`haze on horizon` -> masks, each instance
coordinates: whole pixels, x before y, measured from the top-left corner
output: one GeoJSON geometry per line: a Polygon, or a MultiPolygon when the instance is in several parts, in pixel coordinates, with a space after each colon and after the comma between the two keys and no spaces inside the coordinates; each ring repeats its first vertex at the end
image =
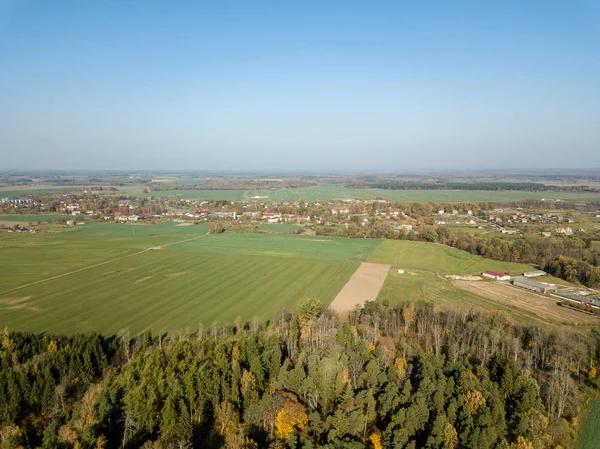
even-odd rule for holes
{"type": "Polygon", "coordinates": [[[333,1],[274,2],[270,1],[174,2],[161,1],[101,2],[62,1],[58,2],[5,0],[0,3],[0,170],[22,169],[257,170],[437,170],[442,169],[600,167],[600,6],[599,2],[515,1],[469,2],[333,1]]]}

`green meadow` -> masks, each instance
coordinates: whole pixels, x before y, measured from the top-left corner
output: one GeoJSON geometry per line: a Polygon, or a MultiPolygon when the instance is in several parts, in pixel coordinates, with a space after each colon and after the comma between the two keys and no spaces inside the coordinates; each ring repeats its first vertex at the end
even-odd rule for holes
{"type": "Polygon", "coordinates": [[[50,222],[63,221],[68,220],[74,217],[64,214],[12,214],[10,215],[0,215],[0,222],[4,221],[25,222],[35,223],[42,222],[50,222]]]}
{"type": "Polygon", "coordinates": [[[302,227],[297,225],[292,224],[278,223],[265,223],[260,225],[258,229],[261,231],[265,231],[277,233],[292,233],[296,231],[302,227]]]}
{"type": "Polygon", "coordinates": [[[532,265],[497,261],[483,258],[445,245],[422,242],[384,240],[373,252],[368,261],[391,264],[395,268],[412,268],[448,274],[455,274],[460,275],[475,274],[490,270],[512,274],[517,274],[534,269],[532,265]]]}
{"type": "Polygon", "coordinates": [[[582,424],[578,437],[576,449],[597,449],[600,445],[600,401],[595,401],[589,406],[587,411],[581,424],[582,424]]]}

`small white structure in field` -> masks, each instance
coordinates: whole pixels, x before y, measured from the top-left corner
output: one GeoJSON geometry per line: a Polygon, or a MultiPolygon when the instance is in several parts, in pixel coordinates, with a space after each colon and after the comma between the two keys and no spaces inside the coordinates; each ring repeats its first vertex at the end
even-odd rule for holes
{"type": "Polygon", "coordinates": [[[397,272],[399,274],[404,274],[404,269],[398,269],[397,272]]]}

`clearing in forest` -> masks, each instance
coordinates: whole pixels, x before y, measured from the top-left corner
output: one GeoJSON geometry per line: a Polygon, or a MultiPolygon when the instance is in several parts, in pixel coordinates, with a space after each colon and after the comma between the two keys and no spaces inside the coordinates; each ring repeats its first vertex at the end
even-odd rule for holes
{"type": "Polygon", "coordinates": [[[335,312],[342,316],[350,312],[358,305],[362,306],[368,301],[375,301],[384,283],[391,265],[363,262],[354,274],[331,303],[330,308],[335,312]]]}

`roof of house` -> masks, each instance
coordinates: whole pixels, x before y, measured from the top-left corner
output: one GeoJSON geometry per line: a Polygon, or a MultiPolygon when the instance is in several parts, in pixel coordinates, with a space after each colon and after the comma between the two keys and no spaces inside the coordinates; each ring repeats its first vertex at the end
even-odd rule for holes
{"type": "Polygon", "coordinates": [[[492,271],[486,271],[482,273],[485,274],[498,277],[504,277],[508,275],[506,274],[500,273],[492,271]]]}

